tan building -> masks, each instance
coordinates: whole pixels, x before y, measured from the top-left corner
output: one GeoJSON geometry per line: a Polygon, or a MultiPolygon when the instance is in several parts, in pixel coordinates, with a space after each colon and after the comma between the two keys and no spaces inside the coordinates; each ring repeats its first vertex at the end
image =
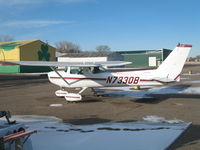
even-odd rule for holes
{"type": "MultiPolygon", "coordinates": [[[[4,42],[0,43],[0,60],[3,61],[56,61],[56,57],[55,54],[56,49],[48,44],[43,42],[39,40],[30,40],[28,41],[18,41],[4,42]]],[[[0,66],[0,73],[11,73],[38,72],[45,72],[50,70],[50,68],[48,67],[39,67],[33,66],[35,67],[29,66],[21,66],[15,65],[17,66],[0,66]]]]}

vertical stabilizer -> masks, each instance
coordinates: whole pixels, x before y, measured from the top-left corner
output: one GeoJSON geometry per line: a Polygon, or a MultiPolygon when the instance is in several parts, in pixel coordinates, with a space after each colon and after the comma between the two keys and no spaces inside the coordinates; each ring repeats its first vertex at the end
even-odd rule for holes
{"type": "Polygon", "coordinates": [[[182,70],[186,60],[192,47],[192,45],[178,44],[177,46],[163,62],[158,68],[156,71],[157,76],[164,78],[166,78],[170,80],[179,81],[180,79],[180,74],[182,70]]]}

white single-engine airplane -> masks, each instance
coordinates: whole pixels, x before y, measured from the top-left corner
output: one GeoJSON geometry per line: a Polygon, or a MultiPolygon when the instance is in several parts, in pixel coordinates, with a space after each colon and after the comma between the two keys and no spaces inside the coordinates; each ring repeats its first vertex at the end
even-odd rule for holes
{"type": "Polygon", "coordinates": [[[1,64],[6,65],[13,65],[36,66],[49,66],[54,70],[50,72],[49,71],[48,76],[50,82],[60,87],[60,89],[55,92],[56,96],[63,97],[68,101],[81,101],[82,99],[81,93],[87,88],[123,86],[131,85],[135,86],[146,85],[150,86],[151,85],[155,86],[156,85],[163,85],[168,83],[180,81],[180,74],[187,58],[192,45],[178,44],[177,46],[164,61],[157,69],[153,70],[127,71],[129,72],[110,72],[106,70],[103,66],[119,66],[131,63],[129,62],[118,61],[96,62],[55,62],[33,61],[0,61],[1,64]],[[82,88],[78,93],[68,93],[64,88],[82,88]],[[57,67],[59,66],[64,66],[67,68],[64,70],[58,70],[57,67]]]}

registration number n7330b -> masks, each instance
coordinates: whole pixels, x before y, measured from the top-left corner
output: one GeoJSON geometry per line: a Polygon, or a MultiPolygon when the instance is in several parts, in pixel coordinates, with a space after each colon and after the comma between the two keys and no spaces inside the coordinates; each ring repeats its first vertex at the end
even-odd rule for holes
{"type": "Polygon", "coordinates": [[[126,76],[108,76],[106,80],[106,83],[109,84],[117,84],[115,83],[120,84],[138,84],[138,83],[140,79],[140,77],[126,76]]]}

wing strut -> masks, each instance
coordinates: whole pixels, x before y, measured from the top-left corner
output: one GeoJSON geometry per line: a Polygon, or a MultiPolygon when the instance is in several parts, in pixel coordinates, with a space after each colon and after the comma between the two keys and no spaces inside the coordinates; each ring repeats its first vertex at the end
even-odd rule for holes
{"type": "Polygon", "coordinates": [[[51,67],[52,70],[56,72],[61,79],[66,83],[68,84],[66,85],[70,85],[68,81],[67,83],[67,79],[66,81],[61,74],[56,70],[56,67],[51,67]]]}

